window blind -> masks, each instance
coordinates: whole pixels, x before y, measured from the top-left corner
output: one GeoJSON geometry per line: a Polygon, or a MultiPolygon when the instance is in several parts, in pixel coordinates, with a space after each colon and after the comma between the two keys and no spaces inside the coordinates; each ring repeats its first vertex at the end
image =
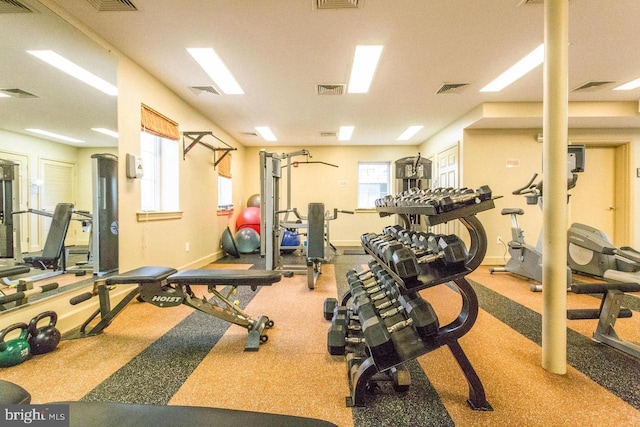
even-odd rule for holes
{"type": "Polygon", "coordinates": [[[144,104],[141,104],[141,127],[143,131],[165,138],[175,140],[179,140],[179,136],[178,123],[170,119],[149,107],[144,104]]]}

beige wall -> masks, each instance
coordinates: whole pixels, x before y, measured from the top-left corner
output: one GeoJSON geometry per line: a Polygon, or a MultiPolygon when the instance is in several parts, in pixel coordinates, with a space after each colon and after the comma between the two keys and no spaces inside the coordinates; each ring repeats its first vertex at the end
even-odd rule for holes
{"type": "MultiPolygon", "coordinates": [[[[119,197],[120,265],[121,271],[145,265],[161,265],[179,268],[201,265],[221,257],[219,245],[221,233],[227,225],[229,217],[217,215],[217,172],[214,168],[214,153],[199,144],[189,152],[184,161],[180,157],[179,166],[181,218],[164,220],[139,222],[136,215],[140,208],[140,181],[126,178],[124,161],[119,161],[119,197]],[[185,249],[189,242],[189,252],[185,249]]],[[[175,94],[126,57],[118,55],[118,77],[119,95],[118,99],[119,159],[125,159],[127,153],[140,155],[140,105],[144,103],[178,123],[180,131],[210,131],[239,150],[232,153],[232,173],[234,177],[234,203],[239,206],[244,198],[243,146],[198,113],[175,94]]],[[[221,146],[217,141],[204,138],[202,142],[207,142],[214,146],[221,146]]]]}
{"type": "MultiPolygon", "coordinates": [[[[321,161],[337,165],[337,168],[320,164],[304,164],[292,169],[291,208],[295,207],[305,215],[308,203],[313,202],[323,202],[327,210],[339,209],[346,210],[356,210],[357,203],[358,161],[387,161],[392,162],[403,157],[418,155],[415,146],[324,146],[308,148],[312,157],[309,161],[321,161]]],[[[394,217],[380,218],[376,212],[360,210],[353,215],[339,214],[337,219],[330,223],[331,238],[333,245],[359,245],[361,234],[368,232],[381,232],[383,227],[394,223],[394,217]]],[[[245,157],[246,168],[245,193],[247,197],[260,191],[259,147],[247,147],[245,157]]],[[[284,169],[281,181],[281,196],[280,209],[286,209],[286,194],[287,190],[286,171],[284,169]]],[[[306,147],[269,147],[267,151],[280,154],[298,151],[306,147]]],[[[293,158],[301,163],[307,159],[303,156],[293,158]]],[[[393,194],[396,190],[396,181],[392,178],[393,194]]]]}
{"type": "MultiPolygon", "coordinates": [[[[495,201],[496,208],[478,215],[488,234],[488,249],[484,264],[503,264],[509,256],[504,246],[496,241],[499,236],[505,241],[511,240],[510,218],[500,215],[500,210],[507,207],[519,207],[525,209],[525,215],[519,217],[520,226],[524,230],[527,242],[535,246],[542,224],[542,213],[539,207],[526,204],[524,197],[510,194],[513,190],[525,184],[534,172],[542,174],[542,144],[536,141],[541,129],[468,129],[463,131],[461,150],[462,155],[461,170],[464,171],[460,186],[475,188],[481,185],[489,185],[494,194],[503,197],[495,201]],[[507,160],[512,164],[517,162],[518,167],[507,167],[507,160]]],[[[629,237],[628,244],[636,247],[640,247],[640,233],[635,224],[635,214],[640,207],[638,198],[634,197],[640,185],[635,175],[636,171],[640,137],[640,132],[626,129],[569,129],[569,139],[571,144],[609,144],[628,143],[630,147],[629,190],[629,237]]],[[[589,164],[587,155],[587,167],[598,168],[596,164],[589,164]]]]}

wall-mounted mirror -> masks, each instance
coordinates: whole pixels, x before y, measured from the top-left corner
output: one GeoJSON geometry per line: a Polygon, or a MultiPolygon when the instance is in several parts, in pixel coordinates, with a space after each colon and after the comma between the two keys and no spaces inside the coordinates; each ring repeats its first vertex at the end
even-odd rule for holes
{"type": "MultiPolygon", "coordinates": [[[[17,201],[12,211],[29,211],[19,215],[19,236],[17,240],[20,256],[38,255],[45,245],[52,220],[50,216],[33,213],[37,211],[52,214],[58,203],[72,203],[77,211],[93,211],[92,166],[92,155],[99,153],[117,154],[117,132],[116,93],[107,93],[76,78],[45,61],[48,57],[71,63],[94,75],[114,88],[117,84],[117,60],[112,54],[36,0],[0,0],[0,115],[0,159],[18,163],[18,172],[14,179],[18,181],[17,201]],[[61,137],[72,138],[65,142],[61,137]]],[[[71,255],[85,256],[90,245],[91,229],[75,215],[66,235],[65,245],[71,255]]],[[[16,254],[7,254],[6,244],[0,244],[0,265],[10,265],[15,262],[16,254]]],[[[5,207],[0,223],[6,223],[11,216],[5,207]]],[[[61,284],[79,280],[55,278],[61,284]]],[[[6,285],[0,284],[0,292],[10,293],[6,285]]],[[[0,180],[4,189],[8,182],[0,180]]],[[[72,256],[68,265],[73,267],[72,256]]]]}

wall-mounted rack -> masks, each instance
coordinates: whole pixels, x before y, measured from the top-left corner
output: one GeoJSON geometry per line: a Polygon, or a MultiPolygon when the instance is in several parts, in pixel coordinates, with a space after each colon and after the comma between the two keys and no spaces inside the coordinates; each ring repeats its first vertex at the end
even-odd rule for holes
{"type": "Polygon", "coordinates": [[[183,132],[183,160],[186,160],[186,154],[197,144],[202,145],[214,152],[214,169],[228,153],[238,149],[231,146],[216,136],[210,131],[200,131],[198,132],[183,132]],[[206,136],[211,136],[225,145],[227,147],[216,147],[201,140],[206,136]],[[219,151],[222,152],[219,158],[217,154],[219,151]],[[187,138],[189,142],[187,146],[187,138]]]}

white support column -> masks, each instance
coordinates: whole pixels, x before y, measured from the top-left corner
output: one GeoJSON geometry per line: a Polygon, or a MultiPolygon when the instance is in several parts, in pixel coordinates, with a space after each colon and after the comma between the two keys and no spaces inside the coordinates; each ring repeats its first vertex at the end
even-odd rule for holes
{"type": "Polygon", "coordinates": [[[543,228],[543,299],[542,322],[542,367],[553,373],[566,374],[566,338],[567,240],[567,177],[568,105],[568,0],[544,0],[544,40],[545,44],[543,122],[543,177],[544,181],[543,228]]]}

